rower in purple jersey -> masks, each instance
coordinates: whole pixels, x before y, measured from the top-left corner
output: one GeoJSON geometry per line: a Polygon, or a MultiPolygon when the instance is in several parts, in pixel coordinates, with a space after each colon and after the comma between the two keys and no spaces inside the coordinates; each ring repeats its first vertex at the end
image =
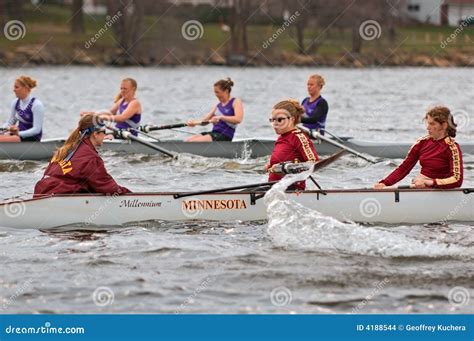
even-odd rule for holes
{"type": "Polygon", "coordinates": [[[321,135],[324,135],[327,115],[328,111],[328,104],[326,100],[321,96],[320,92],[324,85],[325,81],[323,77],[319,75],[315,74],[310,76],[307,82],[307,88],[309,96],[305,98],[302,102],[305,112],[301,119],[303,126],[310,129],[319,131],[321,135]]]}
{"type": "MultiPolygon", "coordinates": [[[[190,142],[200,142],[223,141],[232,141],[237,125],[241,123],[244,115],[242,101],[237,98],[231,97],[231,89],[234,84],[230,77],[226,79],[217,81],[214,85],[214,92],[219,102],[219,103],[212,108],[210,112],[203,117],[201,121],[208,121],[214,124],[212,131],[208,132],[204,132],[198,135],[192,136],[185,141],[190,142]]],[[[188,126],[192,127],[200,123],[199,121],[191,120],[187,121],[188,126]]]]}
{"type": "Polygon", "coordinates": [[[33,142],[40,141],[42,136],[42,129],[44,113],[44,105],[36,98],[31,96],[31,90],[36,87],[37,81],[27,76],[20,76],[15,81],[13,90],[17,98],[11,103],[11,113],[8,122],[4,125],[3,130],[7,132],[0,136],[0,142],[33,142]]]}
{"type": "Polygon", "coordinates": [[[139,129],[139,124],[141,117],[142,108],[140,102],[134,97],[137,89],[137,82],[131,78],[126,78],[122,80],[119,93],[116,97],[113,105],[109,111],[93,112],[81,112],[81,116],[88,114],[94,114],[99,115],[101,119],[107,120],[115,122],[118,129],[130,130],[133,135],[137,135],[137,133],[134,129],[139,129]]]}
{"type": "MultiPolygon", "coordinates": [[[[124,121],[116,123],[116,128],[124,130],[130,130],[131,132],[132,134],[136,136],[138,134],[137,131],[139,128],[139,123],[141,119],[141,114],[142,113],[138,112],[134,114],[130,117],[130,118],[124,121]],[[131,128],[136,129],[136,130],[131,130],[129,129],[131,128]]],[[[119,115],[124,113],[127,109],[131,102],[125,102],[125,101],[124,97],[120,102],[120,104],[118,110],[119,115]]],[[[132,99],[132,101],[136,101],[136,99],[132,99]]]]}

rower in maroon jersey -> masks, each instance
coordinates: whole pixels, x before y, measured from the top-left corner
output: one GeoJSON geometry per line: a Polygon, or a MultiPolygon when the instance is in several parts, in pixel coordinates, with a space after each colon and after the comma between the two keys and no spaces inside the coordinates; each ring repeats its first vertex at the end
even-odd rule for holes
{"type": "Polygon", "coordinates": [[[95,148],[102,145],[105,135],[105,125],[96,122],[95,116],[90,114],[82,116],[77,127],[70,135],[63,146],[57,150],[45,171],[42,179],[37,182],[34,191],[34,198],[42,195],[61,194],[84,193],[101,193],[115,195],[127,194],[131,191],[117,184],[113,178],[107,172],[103,161],[95,148]]]}
{"type": "Polygon", "coordinates": [[[381,189],[395,184],[407,176],[419,160],[421,167],[420,174],[412,180],[412,187],[417,188],[456,188],[461,186],[463,181],[463,165],[462,154],[459,146],[454,139],[456,135],[456,125],[451,114],[449,109],[445,107],[435,107],[426,113],[425,117],[428,135],[419,139],[410,149],[407,156],[401,165],[390,174],[378,183],[374,185],[374,189],[381,189]]]}
{"type": "MultiPolygon", "coordinates": [[[[275,131],[279,136],[276,142],[269,162],[265,167],[269,173],[268,181],[277,181],[283,178],[284,174],[275,173],[276,166],[280,163],[285,162],[314,162],[318,161],[318,157],[312,142],[306,134],[296,127],[304,113],[304,108],[295,100],[285,100],[276,104],[273,108],[270,121],[275,131]]],[[[294,183],[289,189],[305,190],[305,181],[294,183]]]]}

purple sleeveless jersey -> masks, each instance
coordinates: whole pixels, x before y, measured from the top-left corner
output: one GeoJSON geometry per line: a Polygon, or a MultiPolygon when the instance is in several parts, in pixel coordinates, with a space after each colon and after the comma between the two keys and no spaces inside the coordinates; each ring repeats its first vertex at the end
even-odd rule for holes
{"type": "MultiPolygon", "coordinates": [[[[15,107],[16,114],[16,118],[17,118],[19,123],[18,126],[19,131],[22,131],[30,129],[33,127],[33,116],[32,107],[34,103],[35,99],[36,98],[32,98],[26,108],[22,110],[20,107],[20,99],[17,100],[15,107]]],[[[40,142],[42,135],[42,130],[40,133],[29,138],[34,139],[40,142]]]]}
{"type": "MultiPolygon", "coordinates": [[[[309,102],[310,97],[307,97],[303,100],[302,104],[304,108],[306,115],[311,117],[316,108],[318,104],[323,98],[321,95],[320,97],[313,102],[309,102]]],[[[315,129],[324,132],[325,128],[326,119],[326,115],[324,118],[316,123],[304,123],[303,125],[308,128],[311,129],[315,129]]]]}
{"type": "MultiPolygon", "coordinates": [[[[231,139],[234,137],[235,131],[237,125],[222,121],[215,124],[212,131],[219,133],[231,139]]],[[[232,98],[226,105],[218,104],[215,115],[218,116],[218,115],[231,116],[235,116],[233,105],[235,98],[232,98]]]]}
{"type": "MultiPolygon", "coordinates": [[[[138,129],[139,127],[139,123],[141,119],[141,113],[135,113],[134,115],[127,120],[123,122],[120,122],[116,124],[116,128],[126,130],[130,128],[138,129]]],[[[122,114],[127,108],[129,104],[130,103],[125,103],[125,102],[124,98],[121,102],[118,110],[119,114],[122,114]]],[[[134,131],[131,131],[132,135],[137,135],[138,133],[134,131]]]]}

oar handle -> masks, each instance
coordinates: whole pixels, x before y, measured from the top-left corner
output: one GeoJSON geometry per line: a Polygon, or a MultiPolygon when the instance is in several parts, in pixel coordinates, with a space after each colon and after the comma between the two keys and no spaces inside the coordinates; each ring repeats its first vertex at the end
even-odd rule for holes
{"type": "MultiPolygon", "coordinates": [[[[186,123],[176,123],[178,124],[164,125],[160,126],[150,125],[145,125],[140,127],[140,130],[147,133],[152,131],[163,130],[178,128],[186,127],[189,125],[186,123]]],[[[196,124],[196,125],[200,125],[202,126],[206,125],[210,123],[209,121],[201,121],[196,124]]]]}

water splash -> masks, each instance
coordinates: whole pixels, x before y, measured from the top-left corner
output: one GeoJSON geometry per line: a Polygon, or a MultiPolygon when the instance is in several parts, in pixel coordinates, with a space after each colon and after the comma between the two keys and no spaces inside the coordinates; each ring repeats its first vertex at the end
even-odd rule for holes
{"type": "Polygon", "coordinates": [[[473,250],[462,246],[442,243],[435,241],[419,240],[396,231],[389,231],[376,227],[362,226],[358,224],[342,222],[308,208],[289,198],[284,191],[292,182],[305,180],[313,172],[307,171],[294,176],[287,176],[273,187],[265,196],[264,200],[267,207],[267,213],[269,218],[267,231],[275,245],[282,247],[301,248],[327,252],[367,255],[374,255],[386,257],[459,257],[474,258],[473,250]]]}

